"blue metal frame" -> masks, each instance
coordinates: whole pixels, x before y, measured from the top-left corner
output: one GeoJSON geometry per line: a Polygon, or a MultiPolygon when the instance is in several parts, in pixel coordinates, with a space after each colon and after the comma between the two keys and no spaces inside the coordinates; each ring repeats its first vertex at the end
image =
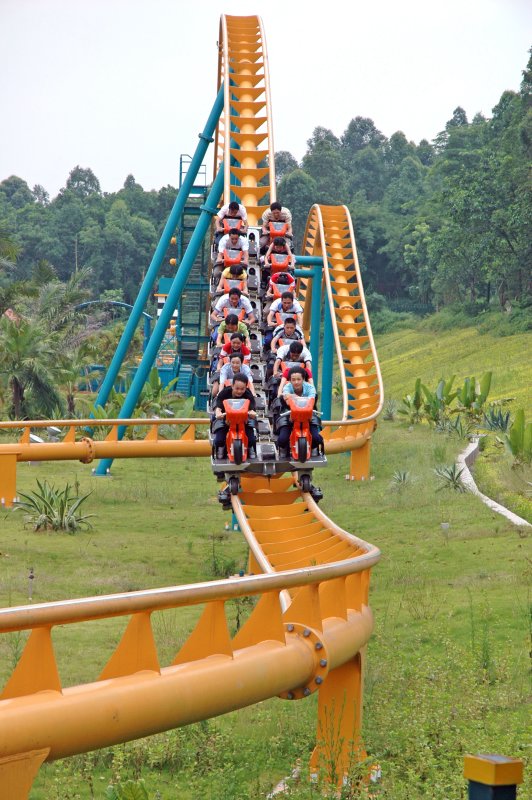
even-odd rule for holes
{"type": "Polygon", "coordinates": [[[95,402],[96,406],[104,406],[108,398],[128,349],[150,294],[165,254],[183,211],[186,202],[209,145],[213,140],[213,135],[224,106],[224,93],[222,84],[204,129],[203,133],[199,134],[199,142],[189,168],[181,186],[153,257],[125,328],[95,402]]]}
{"type": "MultiPolygon", "coordinates": [[[[218,171],[205,205],[201,206],[201,214],[177,273],[173,281],[163,308],[150,338],[147,348],[139,365],[118,417],[123,419],[130,418],[134,411],[138,398],[147,379],[158,352],[161,343],[172,318],[173,314],[192,268],[198,251],[208,230],[212,218],[218,211],[217,205],[223,192],[224,180],[224,169],[222,164],[218,171]]],[[[95,475],[103,475],[107,474],[112,464],[113,459],[102,459],[95,471],[95,475]]],[[[122,438],[125,431],[125,426],[118,426],[118,439],[122,438]]]]}

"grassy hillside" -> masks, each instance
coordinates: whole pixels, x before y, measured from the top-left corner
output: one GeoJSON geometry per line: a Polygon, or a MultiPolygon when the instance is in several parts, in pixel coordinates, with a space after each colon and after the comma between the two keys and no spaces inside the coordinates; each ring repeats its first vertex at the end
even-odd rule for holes
{"type": "Polygon", "coordinates": [[[416,377],[434,389],[440,377],[448,377],[456,373],[457,382],[468,376],[480,377],[483,372],[491,370],[493,375],[490,400],[514,398],[511,409],[524,407],[529,418],[532,413],[532,382],[530,378],[530,365],[532,361],[532,333],[517,334],[512,336],[498,337],[480,333],[474,328],[463,328],[456,330],[434,332],[427,330],[402,330],[377,336],[377,349],[383,372],[385,395],[400,400],[407,392],[412,392],[416,377]]]}
{"type": "MultiPolygon", "coordinates": [[[[461,762],[465,752],[497,752],[526,758],[530,688],[530,535],[492,512],[471,495],[438,490],[433,467],[452,463],[462,444],[420,426],[410,429],[404,423],[380,421],[372,446],[372,481],[358,484],[345,481],[348,456],[336,455],[316,477],[325,494],[321,507],[336,523],[382,548],[382,560],[372,571],[371,603],[375,616],[375,634],[368,648],[365,686],[364,739],[372,762],[379,761],[383,774],[379,795],[380,800],[445,800],[465,796],[461,762]],[[396,470],[410,473],[402,488],[393,481],[396,470]]],[[[199,581],[233,573],[246,563],[246,548],[240,534],[223,529],[229,518],[216,502],[217,485],[206,460],[169,460],[115,461],[112,478],[93,479],[90,466],[57,463],[19,466],[19,490],[30,490],[44,476],[60,485],[77,480],[82,492],[93,490],[86,510],[95,514],[94,531],[73,535],[34,532],[24,525],[22,513],[0,512],[0,606],[18,604],[28,601],[28,569],[34,567],[33,602],[199,581]]],[[[300,760],[304,775],[315,737],[316,697],[293,704],[275,699],[223,717],[137,742],[46,766],[39,774],[30,800],[62,800],[66,797],[101,800],[109,780],[144,777],[150,799],[173,800],[265,798],[272,787],[300,760]]],[[[405,331],[380,337],[377,343],[388,396],[402,397],[418,375],[433,385],[441,374],[463,376],[493,368],[495,396],[526,397],[524,352],[531,336],[507,337],[496,342],[469,330],[453,334],[433,334],[405,331]]],[[[60,673],[65,684],[93,680],[107,660],[126,622],[120,620],[62,627],[54,631],[60,673]]],[[[154,614],[154,629],[162,664],[169,664],[197,617],[198,609],[154,614]]],[[[4,680],[20,654],[24,637],[0,636],[0,672],[4,680]]],[[[314,794],[303,780],[289,796],[306,799],[314,794]]],[[[234,631],[239,607],[228,603],[228,619],[234,631]]]]}

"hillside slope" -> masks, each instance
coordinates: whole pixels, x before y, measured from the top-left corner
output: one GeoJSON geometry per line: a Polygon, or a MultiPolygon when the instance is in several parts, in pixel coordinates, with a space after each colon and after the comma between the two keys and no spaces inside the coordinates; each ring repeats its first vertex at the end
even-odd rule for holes
{"type": "Polygon", "coordinates": [[[475,375],[478,379],[485,371],[491,370],[493,374],[490,401],[506,398],[515,398],[511,405],[512,411],[523,406],[529,419],[532,412],[532,383],[530,379],[530,364],[532,360],[532,333],[527,333],[504,337],[493,337],[488,334],[481,334],[474,327],[436,333],[406,329],[376,336],[376,343],[383,374],[385,397],[400,400],[405,394],[413,391],[415,381],[418,376],[431,388],[435,388],[440,377],[449,378],[454,372],[457,384],[466,377],[475,375]]]}

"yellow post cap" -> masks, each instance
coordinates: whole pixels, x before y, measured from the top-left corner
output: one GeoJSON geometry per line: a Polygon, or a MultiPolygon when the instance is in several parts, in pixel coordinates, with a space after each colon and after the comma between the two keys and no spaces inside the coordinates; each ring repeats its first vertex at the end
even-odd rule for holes
{"type": "Polygon", "coordinates": [[[523,761],[520,759],[492,754],[481,754],[477,755],[466,755],[464,758],[464,777],[469,780],[491,786],[514,785],[522,783],[524,774],[523,761]]]}
{"type": "Polygon", "coordinates": [[[174,235],[171,239],[171,244],[174,245],[177,243],[177,240],[175,236],[174,235]]]}
{"type": "Polygon", "coordinates": [[[175,266],[177,264],[177,260],[175,258],[171,258],[169,261],[170,265],[175,266]]]}

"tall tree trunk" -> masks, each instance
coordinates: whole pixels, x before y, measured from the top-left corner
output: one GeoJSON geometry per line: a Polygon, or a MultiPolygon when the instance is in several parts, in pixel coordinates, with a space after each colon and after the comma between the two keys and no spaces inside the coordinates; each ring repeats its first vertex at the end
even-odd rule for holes
{"type": "Polygon", "coordinates": [[[15,376],[11,379],[12,392],[13,410],[15,419],[20,419],[22,415],[22,411],[24,399],[24,387],[15,376]]]}

